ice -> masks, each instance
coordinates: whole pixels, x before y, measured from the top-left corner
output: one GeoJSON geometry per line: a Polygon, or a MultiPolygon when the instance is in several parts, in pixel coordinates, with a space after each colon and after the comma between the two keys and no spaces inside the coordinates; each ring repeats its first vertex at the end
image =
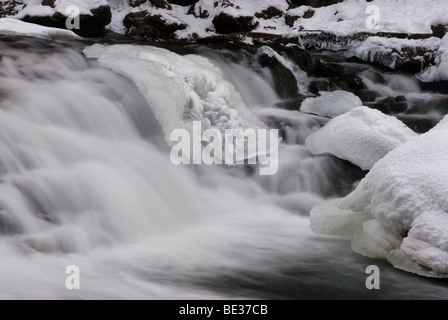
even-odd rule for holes
{"type": "Polygon", "coordinates": [[[315,154],[332,154],[342,159],[347,160],[358,166],[364,170],[369,170],[382,158],[392,150],[416,136],[414,132],[394,117],[386,115],[376,110],[365,107],[358,107],[349,112],[333,119],[322,128],[312,134],[307,138],[306,143],[310,150],[315,154]]]}
{"type": "Polygon", "coordinates": [[[418,61],[424,62],[426,56],[432,52],[437,52],[440,45],[440,39],[433,37],[426,39],[419,40],[409,39],[387,38],[374,36],[366,39],[362,44],[356,43],[354,47],[344,55],[349,58],[354,56],[362,60],[370,62],[375,62],[386,66],[393,69],[396,68],[397,61],[405,61],[409,59],[409,53],[405,53],[406,49],[408,52],[410,48],[421,48],[425,55],[412,54],[412,59],[418,61]]]}
{"type": "Polygon", "coordinates": [[[0,34],[15,35],[31,36],[36,37],[47,39],[53,39],[58,37],[75,38],[73,39],[80,38],[71,31],[41,26],[34,24],[24,22],[11,18],[0,18],[0,34]]]}
{"type": "Polygon", "coordinates": [[[94,45],[84,50],[85,55],[90,58],[97,58],[100,64],[132,80],[146,98],[161,125],[168,140],[173,130],[180,129],[192,130],[187,121],[192,120],[202,121],[204,130],[212,127],[222,130],[228,129],[264,128],[262,122],[248,109],[240,95],[230,82],[224,80],[221,70],[215,67],[208,59],[195,55],[182,56],[164,49],[149,46],[117,45],[108,46],[94,45]]]}
{"type": "Polygon", "coordinates": [[[448,34],[441,40],[439,49],[438,54],[435,61],[436,65],[428,68],[417,77],[424,82],[431,82],[443,80],[448,80],[448,34]]]}
{"type": "Polygon", "coordinates": [[[319,92],[320,96],[316,98],[307,98],[302,104],[300,110],[303,112],[315,114],[323,116],[331,117],[335,117],[345,113],[351,110],[356,107],[359,107],[363,105],[362,101],[354,94],[346,91],[339,90],[332,92],[319,92]]]}
{"type": "MultiPolygon", "coordinates": [[[[345,198],[317,205],[311,212],[311,223],[313,231],[324,234],[340,235],[334,227],[336,220],[340,228],[345,229],[344,235],[351,236],[354,250],[366,256],[386,259],[398,268],[425,276],[440,277],[448,277],[448,197],[448,171],[446,165],[448,161],[448,118],[446,117],[436,127],[427,133],[416,137],[392,151],[376,164],[355,190],[345,198]]],[[[358,152],[362,152],[364,146],[358,145],[358,152]]]]}

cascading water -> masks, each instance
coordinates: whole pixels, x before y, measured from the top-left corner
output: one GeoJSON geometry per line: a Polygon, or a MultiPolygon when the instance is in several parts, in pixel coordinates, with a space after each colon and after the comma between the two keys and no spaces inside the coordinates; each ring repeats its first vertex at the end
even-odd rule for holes
{"type": "MultiPolygon", "coordinates": [[[[0,44],[0,175],[0,298],[317,298],[392,297],[397,298],[446,296],[446,289],[428,280],[401,273],[381,261],[383,286],[381,292],[371,292],[365,289],[365,268],[373,260],[353,254],[348,242],[321,238],[310,233],[307,215],[311,207],[324,198],[347,193],[358,176],[348,177],[350,170],[333,158],[312,156],[302,143],[307,135],[326,121],[322,118],[270,107],[273,101],[254,113],[267,124],[274,118],[289,122],[285,143],[280,146],[279,175],[261,177],[248,174],[242,167],[208,166],[175,166],[170,162],[164,129],[179,118],[162,117],[159,113],[174,106],[157,99],[169,96],[174,103],[186,96],[199,97],[205,107],[195,111],[217,111],[235,119],[224,107],[234,106],[250,126],[262,123],[249,112],[257,92],[243,92],[239,97],[238,90],[251,91],[250,86],[239,87],[242,75],[251,75],[259,83],[268,84],[260,75],[247,68],[236,74],[234,64],[222,60],[213,68],[210,60],[197,56],[189,56],[191,72],[185,87],[178,74],[165,72],[155,64],[141,64],[140,74],[132,79],[121,76],[83,55],[84,44],[80,42],[48,42],[43,40],[2,38],[0,44]],[[66,268],[69,264],[79,266],[81,273],[81,291],[69,291],[65,288],[66,268]],[[210,71],[210,83],[202,76],[210,71]],[[213,103],[217,103],[223,108],[214,110],[213,103]],[[173,83],[178,85],[173,93],[173,83]]],[[[152,58],[168,66],[188,61],[178,55],[162,50],[133,46],[136,56],[152,51],[152,58]]],[[[136,70],[135,59],[120,60],[122,71],[136,70]]],[[[268,96],[275,100],[273,88],[268,96]]]]}

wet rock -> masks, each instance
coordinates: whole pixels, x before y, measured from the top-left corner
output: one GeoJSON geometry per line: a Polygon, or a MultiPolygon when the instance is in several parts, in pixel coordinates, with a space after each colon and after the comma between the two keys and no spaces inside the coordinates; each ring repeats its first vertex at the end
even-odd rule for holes
{"type": "Polygon", "coordinates": [[[196,9],[196,4],[192,4],[189,9],[187,13],[187,14],[195,16],[196,18],[205,19],[209,17],[210,16],[207,10],[203,10],[200,6],[198,7],[200,8],[196,9]]]}
{"type": "Polygon", "coordinates": [[[294,111],[299,111],[302,103],[307,97],[304,95],[298,95],[298,97],[293,99],[289,99],[279,102],[274,105],[275,108],[284,109],[294,111]]]}
{"type": "Polygon", "coordinates": [[[260,13],[256,13],[255,16],[256,17],[261,19],[265,19],[267,20],[275,18],[279,18],[283,16],[283,11],[275,7],[272,6],[264,10],[260,13]]]}
{"type": "Polygon", "coordinates": [[[430,119],[415,119],[417,120],[411,119],[405,120],[403,119],[399,119],[401,120],[412,130],[417,133],[422,134],[427,132],[433,128],[437,123],[437,121],[430,119]]]}
{"type": "Polygon", "coordinates": [[[297,97],[298,93],[298,85],[297,80],[290,70],[288,69],[282,64],[274,57],[271,57],[266,54],[259,55],[258,61],[262,67],[265,67],[270,69],[274,80],[276,92],[283,98],[290,98],[297,97]]]}
{"type": "Polygon", "coordinates": [[[159,15],[153,15],[144,10],[140,12],[130,13],[124,18],[123,23],[128,30],[127,34],[129,37],[138,39],[142,37],[143,38],[158,39],[170,39],[175,37],[174,33],[179,30],[184,30],[187,26],[184,24],[178,24],[170,21],[166,21],[159,15]]]}
{"type": "Polygon", "coordinates": [[[241,16],[237,17],[231,16],[225,13],[222,13],[218,15],[213,19],[213,24],[217,32],[221,34],[229,34],[239,32],[249,32],[253,30],[258,26],[258,22],[253,24],[253,17],[241,16]]]}
{"type": "Polygon", "coordinates": [[[43,6],[49,6],[53,8],[55,7],[55,0],[43,0],[42,3],[43,6]]]}
{"type": "MultiPolygon", "coordinates": [[[[109,6],[101,6],[101,7],[91,10],[92,15],[80,15],[80,29],[73,29],[72,31],[82,37],[102,37],[105,33],[105,28],[111,21],[111,12],[109,6]]],[[[25,16],[22,20],[26,22],[33,23],[44,26],[63,29],[66,29],[66,24],[67,16],[63,15],[59,13],[56,13],[52,16],[25,16]]]]}
{"type": "Polygon", "coordinates": [[[311,9],[310,9],[306,11],[305,12],[303,16],[304,19],[308,19],[313,17],[315,13],[315,11],[311,9]]]}
{"type": "Polygon", "coordinates": [[[380,94],[372,90],[362,89],[360,90],[352,90],[353,93],[361,99],[363,103],[368,102],[374,102],[380,95],[380,94]]]}
{"type": "Polygon", "coordinates": [[[309,92],[313,94],[318,95],[320,91],[333,91],[337,89],[338,88],[332,85],[331,85],[329,81],[324,79],[320,79],[318,80],[314,80],[310,82],[308,89],[309,92]]]}
{"type": "Polygon", "coordinates": [[[380,101],[379,104],[380,104],[388,108],[390,113],[396,114],[398,113],[402,113],[407,111],[409,107],[406,98],[403,96],[400,96],[396,97],[388,97],[380,101]]]}

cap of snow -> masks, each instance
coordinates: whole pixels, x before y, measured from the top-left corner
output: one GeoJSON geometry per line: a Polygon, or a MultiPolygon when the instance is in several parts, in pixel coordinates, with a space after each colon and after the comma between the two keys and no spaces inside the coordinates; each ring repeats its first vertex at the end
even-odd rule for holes
{"type": "Polygon", "coordinates": [[[323,116],[331,117],[335,117],[345,113],[353,109],[353,108],[362,106],[363,104],[359,97],[350,92],[340,90],[332,92],[319,92],[320,96],[315,98],[308,98],[305,100],[303,102],[300,109],[303,112],[315,114],[323,116]]]}
{"type": "Polygon", "coordinates": [[[358,107],[347,113],[331,120],[322,128],[312,134],[307,138],[306,143],[313,154],[332,154],[342,159],[347,160],[365,170],[371,169],[375,163],[391,151],[400,145],[415,137],[415,133],[395,117],[386,115],[377,110],[371,109],[367,107],[358,107]]]}

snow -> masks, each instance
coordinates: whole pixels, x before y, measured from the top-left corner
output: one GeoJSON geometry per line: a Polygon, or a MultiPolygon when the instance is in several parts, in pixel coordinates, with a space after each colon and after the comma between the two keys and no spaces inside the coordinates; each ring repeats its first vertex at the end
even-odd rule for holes
{"type": "MultiPolygon", "coordinates": [[[[370,62],[375,62],[386,66],[395,69],[398,60],[403,61],[410,58],[404,53],[405,49],[414,48],[421,48],[425,53],[425,55],[434,54],[439,48],[441,39],[433,37],[426,39],[419,40],[409,39],[387,38],[374,36],[368,38],[361,44],[357,43],[349,50],[345,54],[347,58],[353,57],[354,56],[362,60],[370,62]]],[[[425,57],[412,54],[412,59],[419,61],[424,62],[425,57]]]]}
{"type": "Polygon", "coordinates": [[[0,18],[0,34],[15,35],[31,36],[46,39],[52,39],[60,37],[64,37],[69,38],[78,39],[79,37],[71,31],[53,28],[45,27],[34,24],[24,22],[11,18],[0,18]]]}
{"type": "Polygon", "coordinates": [[[428,68],[417,77],[424,82],[431,82],[443,80],[448,80],[448,34],[441,40],[439,49],[438,54],[435,61],[436,65],[428,68]]]}
{"type": "Polygon", "coordinates": [[[351,110],[356,107],[362,106],[363,104],[359,97],[350,92],[345,91],[341,90],[337,90],[333,92],[319,92],[320,96],[315,98],[308,98],[305,100],[303,102],[300,109],[303,112],[315,114],[323,116],[331,117],[335,117],[345,113],[351,110]]]}
{"type": "MultiPolygon", "coordinates": [[[[448,117],[445,117],[437,126],[427,133],[416,137],[392,151],[376,164],[353,192],[345,198],[317,205],[311,212],[311,228],[318,233],[351,236],[354,250],[366,256],[386,259],[398,268],[425,276],[442,277],[448,276],[448,197],[448,171],[446,165],[448,161],[448,117]]],[[[364,147],[358,146],[361,153],[364,147]]]]}
{"type": "Polygon", "coordinates": [[[381,159],[391,151],[416,136],[414,132],[394,117],[386,115],[377,110],[372,109],[365,107],[358,107],[347,113],[337,117],[328,122],[325,126],[312,134],[307,138],[306,144],[313,154],[332,154],[341,159],[347,160],[365,170],[369,170],[381,159]]]}
{"type": "Polygon", "coordinates": [[[85,55],[90,58],[97,58],[100,65],[109,68],[133,81],[147,100],[160,123],[168,140],[173,130],[180,129],[191,130],[189,120],[200,120],[204,129],[216,128],[223,132],[227,129],[264,128],[264,124],[246,107],[241,96],[230,82],[224,80],[221,70],[215,67],[208,59],[195,55],[182,56],[164,49],[148,46],[118,45],[107,46],[99,45],[93,45],[84,50],[85,55]]]}

